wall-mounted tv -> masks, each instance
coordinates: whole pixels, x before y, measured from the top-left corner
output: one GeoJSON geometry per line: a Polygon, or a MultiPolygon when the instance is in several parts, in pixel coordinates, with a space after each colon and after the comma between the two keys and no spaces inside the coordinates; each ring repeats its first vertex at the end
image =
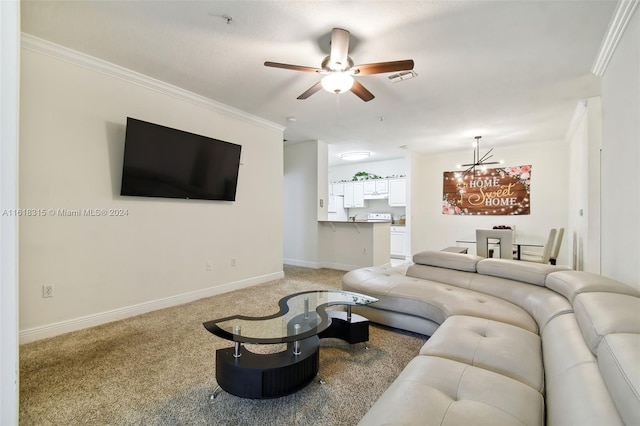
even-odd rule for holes
{"type": "Polygon", "coordinates": [[[241,146],[231,143],[127,117],[121,195],[151,197],[235,201],[240,162],[241,146]]]}

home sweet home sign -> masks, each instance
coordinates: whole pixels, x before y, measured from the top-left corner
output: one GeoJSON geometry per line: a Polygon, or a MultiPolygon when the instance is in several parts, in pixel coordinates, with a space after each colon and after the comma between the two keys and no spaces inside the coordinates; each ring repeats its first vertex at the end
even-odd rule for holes
{"type": "Polygon", "coordinates": [[[443,194],[442,213],[450,215],[530,215],[530,193],[531,165],[487,169],[479,169],[467,173],[461,172],[443,172],[443,194]]]}

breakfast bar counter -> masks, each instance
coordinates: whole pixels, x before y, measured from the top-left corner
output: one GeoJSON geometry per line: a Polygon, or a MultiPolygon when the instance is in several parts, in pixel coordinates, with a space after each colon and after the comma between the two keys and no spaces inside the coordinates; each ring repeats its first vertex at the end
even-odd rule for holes
{"type": "Polygon", "coordinates": [[[390,260],[390,229],[391,221],[368,221],[364,220],[348,221],[324,221],[318,221],[319,233],[319,259],[322,264],[330,268],[347,271],[366,266],[379,266],[388,264],[390,260]]]}

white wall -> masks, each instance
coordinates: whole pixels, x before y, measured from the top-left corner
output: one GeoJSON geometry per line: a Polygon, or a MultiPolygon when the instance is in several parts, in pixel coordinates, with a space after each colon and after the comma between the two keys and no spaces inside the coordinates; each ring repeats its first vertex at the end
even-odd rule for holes
{"type": "MultiPolygon", "coordinates": [[[[19,60],[20,12],[19,1],[2,1],[0,5],[0,38],[2,46],[0,53],[0,211],[15,211],[18,205],[18,120],[19,98],[19,60]]],[[[18,224],[17,216],[1,214],[0,219],[0,395],[0,425],[18,425],[19,379],[18,346],[18,224]]]]}
{"type": "Polygon", "coordinates": [[[600,176],[600,154],[602,139],[602,121],[601,102],[599,97],[584,100],[578,103],[571,128],[568,135],[568,140],[570,152],[569,207],[569,222],[567,230],[565,244],[569,246],[570,266],[577,270],[582,270],[600,274],[600,202],[600,176]]]}
{"type": "Polygon", "coordinates": [[[43,209],[124,209],[129,213],[124,217],[26,217],[20,218],[20,326],[23,342],[265,281],[282,276],[282,128],[235,112],[211,101],[197,98],[179,90],[138,76],[132,81],[128,74],[63,49],[35,42],[22,49],[19,200],[20,208],[43,209]],[[226,202],[130,197],[119,196],[126,120],[128,116],[243,145],[236,202],[226,202]],[[43,284],[54,284],[54,298],[42,298],[43,284]]]}
{"type": "Polygon", "coordinates": [[[636,8],[605,71],[602,81],[602,97],[603,129],[602,156],[602,274],[636,286],[640,288],[640,206],[640,175],[637,168],[640,160],[640,8],[636,8]]]}
{"type": "MultiPolygon", "coordinates": [[[[284,263],[292,265],[319,268],[318,248],[319,238],[318,220],[323,217],[319,210],[319,200],[322,196],[319,192],[324,187],[324,214],[326,219],[327,210],[326,195],[328,191],[325,179],[318,181],[319,165],[322,161],[319,157],[320,153],[326,158],[326,144],[318,141],[309,141],[303,143],[289,144],[284,147],[284,194],[285,192],[283,217],[284,225],[284,263]]],[[[326,177],[326,167],[323,172],[326,177]]]]}
{"type": "MultiPolygon", "coordinates": [[[[520,216],[455,216],[442,214],[443,172],[456,170],[456,165],[472,156],[472,152],[459,152],[434,155],[415,155],[411,160],[411,208],[409,212],[411,220],[412,253],[427,250],[438,250],[450,246],[456,246],[456,239],[475,238],[475,229],[491,227],[500,224],[515,225],[517,239],[546,241],[551,228],[567,227],[568,199],[568,145],[561,141],[526,144],[515,147],[494,149],[495,159],[505,161],[505,166],[532,165],[531,196],[531,214],[520,216]]],[[[558,260],[558,264],[567,264],[568,260],[566,240],[558,260]]]]}

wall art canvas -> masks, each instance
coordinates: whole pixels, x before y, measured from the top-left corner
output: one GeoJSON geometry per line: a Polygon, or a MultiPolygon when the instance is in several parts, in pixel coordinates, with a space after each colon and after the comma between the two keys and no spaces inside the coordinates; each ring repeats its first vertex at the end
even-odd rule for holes
{"type": "Polygon", "coordinates": [[[485,168],[477,167],[475,171],[464,172],[460,171],[449,171],[443,173],[443,190],[442,213],[448,215],[530,215],[530,197],[531,165],[496,168],[485,168]]]}

